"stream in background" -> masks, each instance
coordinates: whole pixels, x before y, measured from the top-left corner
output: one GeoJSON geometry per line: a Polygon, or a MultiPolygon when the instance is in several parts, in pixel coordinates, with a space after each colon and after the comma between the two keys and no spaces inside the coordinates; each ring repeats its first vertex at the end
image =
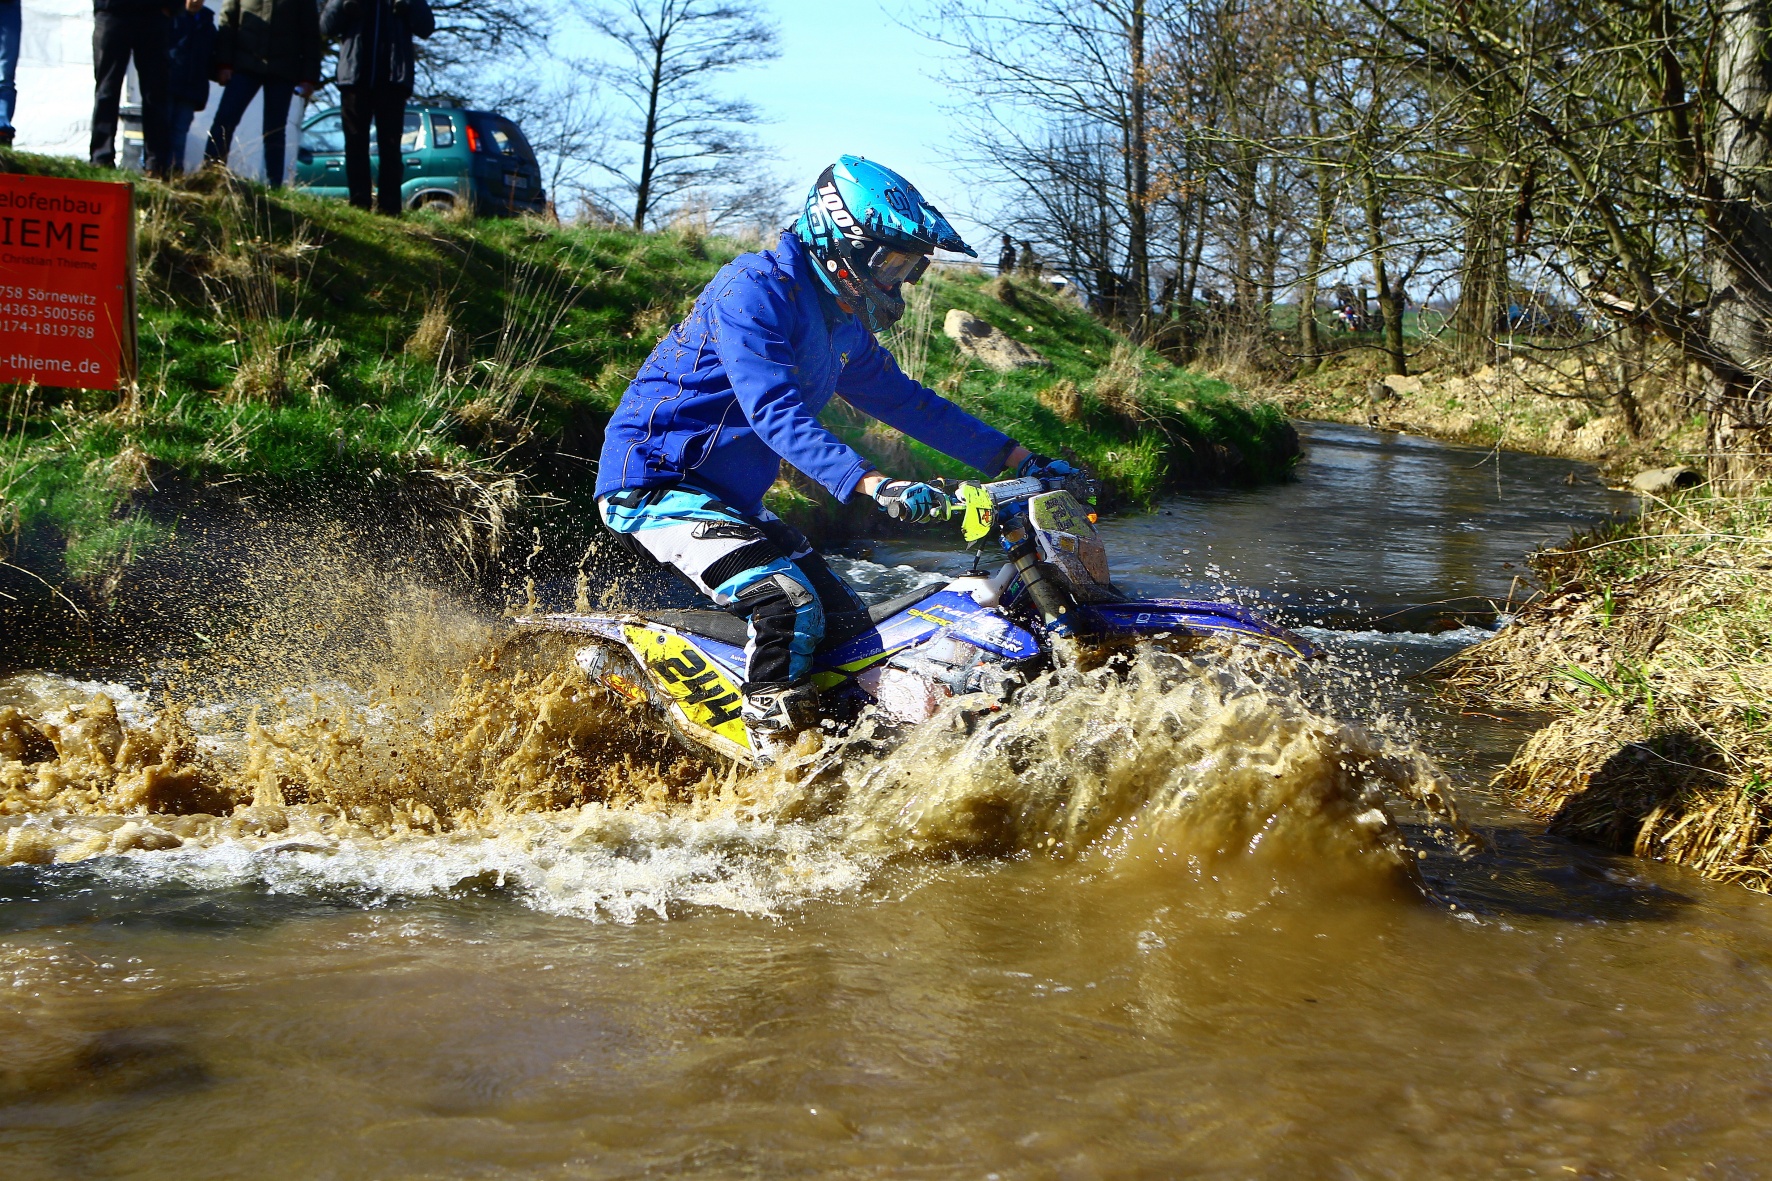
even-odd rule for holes
{"type": "MultiPolygon", "coordinates": [[[[1529,719],[1463,716],[1435,706],[1411,675],[1481,636],[1482,596],[1506,601],[1526,550],[1630,506],[1576,465],[1315,424],[1294,484],[1182,497],[1104,528],[1117,579],[1144,594],[1236,595],[1279,611],[1333,651],[1304,701],[1227,682],[1221,693],[1143,684],[1042,713],[1080,766],[1135,741],[1169,753],[1099,790],[1115,821],[1085,850],[1030,844],[989,855],[900,846],[933,827],[965,828],[988,799],[952,788],[966,769],[931,752],[917,827],[893,828],[911,802],[851,802],[824,816],[599,811],[515,819],[501,831],[334,841],[242,829],[238,839],[0,872],[0,1176],[24,1178],[611,1178],[640,1176],[1124,1177],[1766,1177],[1772,1164],[1772,900],[1675,870],[1565,845],[1485,794],[1484,784],[1529,729],[1529,719]],[[1340,766],[1312,745],[1321,714],[1425,750],[1447,769],[1484,850],[1465,857],[1402,816],[1426,893],[1312,811],[1340,766]],[[1234,850],[1214,845],[1244,799],[1283,789],[1292,811],[1234,850]],[[1158,716],[1191,720],[1192,734],[1162,734],[1158,716]],[[1091,709],[1124,725],[1096,735],[1091,709]]],[[[858,572],[882,595],[964,556],[884,545],[858,572]]],[[[8,691],[49,696],[58,682],[43,676],[8,691]]]]}

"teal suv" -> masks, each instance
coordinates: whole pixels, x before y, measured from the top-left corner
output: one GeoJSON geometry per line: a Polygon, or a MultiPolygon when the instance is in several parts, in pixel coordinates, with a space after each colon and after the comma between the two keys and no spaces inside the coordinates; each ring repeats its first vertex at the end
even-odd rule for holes
{"type": "MultiPolygon", "coordinates": [[[[536,156],[516,123],[496,113],[441,106],[416,105],[406,108],[402,141],[403,165],[402,198],[407,209],[466,207],[479,216],[545,212],[546,197],[536,156]]],[[[295,184],[321,195],[348,198],[341,110],[332,107],[305,120],[298,150],[295,184]]],[[[371,172],[378,171],[372,133],[371,172]]]]}

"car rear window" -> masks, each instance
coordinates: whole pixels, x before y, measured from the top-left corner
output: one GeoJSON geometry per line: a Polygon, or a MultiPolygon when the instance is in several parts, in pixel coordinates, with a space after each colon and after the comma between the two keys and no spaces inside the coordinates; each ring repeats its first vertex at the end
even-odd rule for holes
{"type": "Polygon", "coordinates": [[[422,122],[420,112],[408,109],[405,113],[401,141],[401,152],[406,153],[419,151],[422,135],[422,122]]]}
{"type": "Polygon", "coordinates": [[[432,147],[439,149],[454,147],[456,133],[452,117],[445,113],[433,113],[430,116],[432,147]]]}
{"type": "Polygon", "coordinates": [[[517,125],[504,117],[490,114],[477,114],[472,117],[479,134],[478,149],[483,152],[511,157],[525,161],[533,161],[533,152],[517,125]]]}

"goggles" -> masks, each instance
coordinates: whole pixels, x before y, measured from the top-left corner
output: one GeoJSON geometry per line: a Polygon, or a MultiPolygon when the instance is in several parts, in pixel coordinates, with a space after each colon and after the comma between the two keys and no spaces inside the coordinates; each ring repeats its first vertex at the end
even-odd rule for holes
{"type": "Polygon", "coordinates": [[[888,247],[879,247],[867,264],[867,271],[878,285],[888,291],[895,291],[901,284],[917,282],[928,268],[930,261],[929,255],[896,250],[888,247]]]}

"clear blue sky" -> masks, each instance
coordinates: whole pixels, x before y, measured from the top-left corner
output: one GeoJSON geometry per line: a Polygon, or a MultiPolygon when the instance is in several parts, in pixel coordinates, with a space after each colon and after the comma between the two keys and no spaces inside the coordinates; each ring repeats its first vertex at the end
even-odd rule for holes
{"type": "MultiPolygon", "coordinates": [[[[945,164],[953,155],[953,122],[942,109],[957,99],[935,76],[944,59],[933,43],[892,20],[878,0],[766,0],[758,5],[781,27],[780,59],[719,77],[715,89],[753,102],[768,120],[750,130],[777,155],[773,170],[783,183],[783,196],[795,207],[823,169],[844,152],[880,161],[908,177],[981,254],[996,257],[996,236],[979,225],[986,208],[969,182],[945,164]]],[[[602,47],[586,28],[565,23],[554,50],[602,57],[602,47]]],[[[899,0],[890,10],[908,22],[920,0],[899,0]]]]}
{"type": "MultiPolygon", "coordinates": [[[[892,19],[878,0],[765,0],[757,5],[780,26],[780,58],[760,66],[726,74],[713,81],[717,91],[754,102],[767,121],[750,129],[776,156],[774,171],[784,183],[784,199],[796,207],[821,170],[845,152],[875,159],[906,175],[981,254],[995,258],[998,239],[979,223],[989,207],[970,182],[946,163],[956,154],[950,139],[955,125],[943,108],[960,99],[935,78],[944,62],[944,50],[892,19]]],[[[555,32],[554,51],[602,58],[607,47],[581,25],[565,21],[555,32]]],[[[899,0],[890,10],[908,22],[922,0],[899,0]]]]}
{"type": "MultiPolygon", "coordinates": [[[[734,74],[721,86],[754,102],[774,121],[753,130],[779,151],[781,173],[797,201],[824,167],[845,151],[877,160],[906,175],[950,219],[981,255],[995,256],[996,240],[978,222],[989,207],[976,197],[969,182],[944,162],[955,154],[949,141],[954,125],[942,109],[956,98],[934,76],[943,60],[939,47],[896,23],[875,0],[772,0],[766,5],[781,28],[781,58],[763,67],[734,74]]],[[[913,5],[899,2],[891,10],[908,21],[913,5]]]]}

